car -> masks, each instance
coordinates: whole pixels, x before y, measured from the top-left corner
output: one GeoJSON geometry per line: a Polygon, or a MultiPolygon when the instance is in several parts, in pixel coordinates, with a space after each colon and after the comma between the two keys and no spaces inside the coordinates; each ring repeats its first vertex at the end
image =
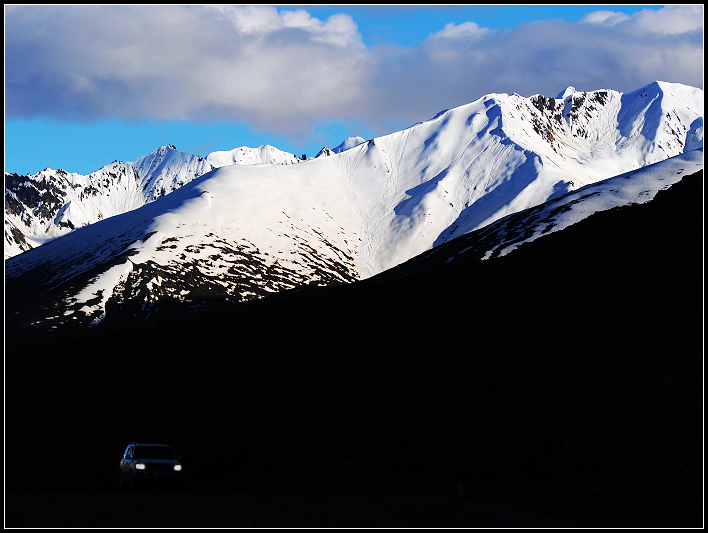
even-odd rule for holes
{"type": "Polygon", "coordinates": [[[174,450],[170,445],[163,444],[129,443],[126,448],[119,467],[119,487],[121,491],[127,489],[132,492],[138,484],[162,484],[174,489],[180,488],[183,474],[181,456],[176,456],[174,450]]]}

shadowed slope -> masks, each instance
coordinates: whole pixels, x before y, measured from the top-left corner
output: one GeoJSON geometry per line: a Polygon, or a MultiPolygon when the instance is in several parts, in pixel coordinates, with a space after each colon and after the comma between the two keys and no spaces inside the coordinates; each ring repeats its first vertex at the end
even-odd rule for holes
{"type": "Polygon", "coordinates": [[[598,213],[571,227],[525,245],[506,257],[429,269],[408,268],[395,277],[377,277],[350,285],[307,289],[240,306],[237,311],[220,318],[146,332],[54,346],[51,351],[14,351],[6,354],[7,487],[11,490],[113,489],[113,473],[123,446],[130,440],[169,441],[182,453],[194,488],[392,491],[456,497],[458,481],[465,481],[469,498],[511,509],[539,512],[590,526],[695,527],[702,526],[702,219],[703,175],[702,171],[659,193],[652,202],[598,213]]]}

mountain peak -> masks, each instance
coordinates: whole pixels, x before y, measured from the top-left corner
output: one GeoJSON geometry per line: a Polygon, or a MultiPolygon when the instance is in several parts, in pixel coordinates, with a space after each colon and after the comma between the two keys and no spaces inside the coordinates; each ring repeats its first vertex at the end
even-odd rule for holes
{"type": "Polygon", "coordinates": [[[324,146],[318,153],[315,157],[316,158],[323,157],[327,157],[336,154],[326,146],[324,146]]]}
{"type": "Polygon", "coordinates": [[[563,99],[563,100],[567,97],[572,95],[573,94],[578,91],[572,86],[568,86],[566,89],[557,95],[556,99],[563,99]]]}
{"type": "Polygon", "coordinates": [[[363,138],[358,136],[354,136],[348,138],[332,150],[336,154],[340,153],[354,147],[367,141],[363,138]]]}
{"type": "Polygon", "coordinates": [[[206,160],[215,168],[237,164],[245,165],[264,164],[293,164],[298,162],[298,158],[292,154],[278,149],[269,144],[265,144],[257,148],[251,148],[246,146],[242,146],[228,151],[215,151],[207,155],[206,160]]]}

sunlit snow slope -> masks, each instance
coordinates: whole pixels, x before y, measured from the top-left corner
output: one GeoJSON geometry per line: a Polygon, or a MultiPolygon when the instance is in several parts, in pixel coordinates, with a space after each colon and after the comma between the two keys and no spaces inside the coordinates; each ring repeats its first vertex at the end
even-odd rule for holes
{"type": "Polygon", "coordinates": [[[610,90],[578,92],[570,88],[556,98],[499,94],[488,95],[470,104],[443,112],[433,119],[402,131],[366,142],[333,157],[350,184],[362,222],[363,239],[359,257],[359,270],[364,277],[376,274],[450,239],[486,225],[504,216],[541,203],[582,186],[632,170],[702,146],[703,130],[703,95],[701,90],[677,84],[656,82],[626,95],[610,90]]]}
{"type": "Polygon", "coordinates": [[[133,162],[114,162],[86,176],[59,170],[46,169],[34,175],[22,176],[5,172],[5,258],[16,255],[82,226],[132,210],[163,196],[211,170],[225,165],[266,163],[283,164],[300,162],[295,156],[268,146],[253,149],[244,147],[228,152],[215,152],[204,158],[179,151],[172,145],[166,145],[133,162]]]}
{"type": "MultiPolygon", "coordinates": [[[[584,220],[594,214],[616,208],[642,204],[652,201],[658,192],[669,188],[685,178],[700,179],[694,175],[703,170],[703,148],[675,156],[657,163],[582,187],[539,205],[505,217],[489,225],[446,243],[420,255],[401,265],[400,271],[411,271],[477,260],[485,260],[509,254],[524,244],[562,230],[584,220]]],[[[391,269],[391,275],[401,274],[397,269],[391,269]]]]}
{"type": "Polygon", "coordinates": [[[94,322],[103,319],[108,300],[138,302],[142,315],[148,318],[154,302],[167,298],[198,307],[215,298],[237,301],[255,298],[308,283],[326,284],[348,282],[358,278],[356,263],[359,223],[343,179],[331,179],[337,165],[326,159],[307,164],[280,166],[228,166],[217,169],[193,181],[167,196],[128,213],[87,226],[19,256],[6,260],[6,278],[10,284],[31,278],[32,290],[39,291],[35,303],[43,310],[55,308],[49,315],[62,320],[89,319],[94,322]]]}

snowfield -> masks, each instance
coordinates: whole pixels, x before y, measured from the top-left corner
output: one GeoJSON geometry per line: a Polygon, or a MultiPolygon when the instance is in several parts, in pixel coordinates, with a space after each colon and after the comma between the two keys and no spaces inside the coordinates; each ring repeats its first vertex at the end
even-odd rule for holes
{"type": "Polygon", "coordinates": [[[205,158],[181,152],[171,145],[166,145],[133,162],[114,162],[86,176],[59,170],[46,169],[31,176],[19,176],[5,172],[5,259],[42,244],[47,241],[103,219],[133,210],[168,194],[196,178],[220,166],[235,164],[288,164],[300,161],[297,157],[267,145],[256,149],[242,147],[229,152],[214,152],[205,158]]]}
{"type": "Polygon", "coordinates": [[[415,261],[422,261],[434,257],[449,264],[459,258],[484,260],[509,254],[523,244],[564,229],[581,221],[596,213],[616,208],[650,202],[659,191],[667,189],[687,176],[703,170],[703,149],[700,148],[621,175],[591,184],[500,220],[469,234],[469,244],[465,247],[458,246],[454,249],[444,246],[437,247],[416,257],[415,261]]]}

